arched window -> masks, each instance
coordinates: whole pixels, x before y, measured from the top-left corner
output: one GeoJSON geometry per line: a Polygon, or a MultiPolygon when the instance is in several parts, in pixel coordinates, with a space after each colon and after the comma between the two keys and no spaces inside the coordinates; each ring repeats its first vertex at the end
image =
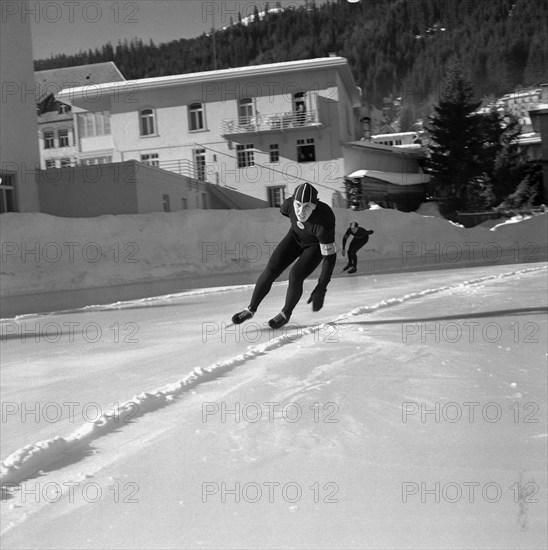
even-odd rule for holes
{"type": "Polygon", "coordinates": [[[188,106],[188,110],[189,122],[189,130],[192,131],[204,129],[205,127],[204,111],[202,103],[195,103],[188,106]]]}
{"type": "Polygon", "coordinates": [[[140,126],[141,136],[155,135],[155,121],[154,112],[152,108],[147,108],[140,111],[140,126]]]}

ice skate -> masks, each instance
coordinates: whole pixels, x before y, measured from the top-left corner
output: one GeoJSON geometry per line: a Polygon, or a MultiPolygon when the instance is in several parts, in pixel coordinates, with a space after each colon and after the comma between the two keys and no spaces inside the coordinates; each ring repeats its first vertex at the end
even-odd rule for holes
{"type": "Polygon", "coordinates": [[[245,308],[244,310],[240,312],[235,314],[232,318],[232,323],[236,324],[240,324],[250,319],[254,316],[254,312],[248,309],[250,308],[245,308]]]}
{"type": "Polygon", "coordinates": [[[282,312],[280,312],[280,313],[270,320],[269,321],[268,323],[271,329],[276,329],[280,328],[288,322],[289,318],[282,312]]]}

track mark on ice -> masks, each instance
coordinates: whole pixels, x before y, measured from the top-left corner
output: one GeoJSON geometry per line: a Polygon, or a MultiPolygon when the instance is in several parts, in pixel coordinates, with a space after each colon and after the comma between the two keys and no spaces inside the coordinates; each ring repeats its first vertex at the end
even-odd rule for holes
{"type": "Polygon", "coordinates": [[[459,283],[425,290],[411,293],[400,297],[390,298],[379,302],[370,306],[361,306],[345,314],[341,315],[335,319],[334,323],[384,308],[400,304],[410,300],[419,299],[432,294],[443,292],[449,290],[453,290],[467,287],[488,281],[494,281],[509,277],[537,271],[546,270],[547,266],[538,267],[508,272],[490,276],[486,276],[459,283]]]}
{"type": "MultiPolygon", "coordinates": [[[[55,315],[84,312],[89,311],[107,311],[146,307],[153,307],[161,303],[199,296],[206,294],[229,292],[236,290],[248,290],[253,288],[253,284],[221,287],[215,287],[189,290],[176,293],[137,299],[133,300],[121,301],[109,304],[101,304],[84,306],[70,309],[41,313],[30,313],[18,315],[12,318],[2,318],[0,321],[18,320],[55,315]]],[[[278,284],[283,284],[287,282],[275,283],[278,284]]]]}

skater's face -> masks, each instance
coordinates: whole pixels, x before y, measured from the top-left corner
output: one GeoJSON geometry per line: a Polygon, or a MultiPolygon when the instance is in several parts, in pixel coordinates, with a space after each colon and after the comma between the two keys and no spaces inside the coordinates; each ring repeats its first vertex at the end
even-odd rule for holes
{"type": "Polygon", "coordinates": [[[293,203],[294,208],[298,221],[305,222],[310,216],[316,207],[316,204],[310,202],[302,203],[295,200],[293,203]]]}

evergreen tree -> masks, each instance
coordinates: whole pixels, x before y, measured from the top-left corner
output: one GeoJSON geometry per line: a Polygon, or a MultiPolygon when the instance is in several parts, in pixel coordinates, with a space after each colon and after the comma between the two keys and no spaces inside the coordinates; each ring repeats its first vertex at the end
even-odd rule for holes
{"type": "Polygon", "coordinates": [[[509,115],[502,115],[497,113],[496,117],[491,118],[491,126],[487,125],[484,130],[484,135],[489,132],[493,141],[497,139],[496,146],[492,149],[493,156],[486,158],[491,166],[491,176],[493,183],[494,203],[498,204],[508,195],[514,192],[524,175],[524,165],[525,161],[520,150],[517,139],[521,131],[520,125],[517,119],[509,115]]]}
{"type": "Polygon", "coordinates": [[[507,196],[503,202],[497,208],[497,210],[505,211],[509,210],[529,208],[535,205],[543,204],[545,200],[542,181],[542,167],[540,163],[526,162],[521,167],[522,179],[513,193],[507,196]]]}
{"type": "MultiPolygon", "coordinates": [[[[347,58],[357,84],[361,87],[368,102],[381,107],[383,97],[391,93],[399,96],[403,84],[406,95],[413,94],[414,106],[418,113],[438,88],[447,61],[455,52],[462,60],[466,74],[481,95],[492,94],[498,96],[518,86],[538,85],[546,73],[546,15],[548,11],[548,0],[454,0],[367,0],[354,4],[341,0],[316,3],[310,0],[307,7],[287,6],[281,13],[271,13],[246,25],[241,24],[242,13],[226,29],[217,31],[217,68],[224,68],[325,56],[332,52],[347,58]]],[[[130,46],[126,41],[118,46],[70,55],[59,54],[35,63],[35,69],[40,70],[113,60],[127,79],[185,73],[213,69],[211,46],[203,36],[190,39],[181,39],[158,45],[139,42],[130,46]]],[[[253,15],[261,8],[259,1],[253,15]]]]}
{"type": "Polygon", "coordinates": [[[427,128],[431,139],[429,150],[430,156],[427,162],[427,168],[432,177],[433,194],[440,202],[440,210],[445,215],[450,216],[458,210],[466,207],[469,186],[474,178],[483,174],[479,133],[480,122],[476,111],[481,103],[473,101],[474,92],[469,82],[465,79],[459,62],[454,58],[448,66],[447,76],[442,85],[439,101],[434,107],[434,113],[430,118],[430,124],[427,128]]]}

